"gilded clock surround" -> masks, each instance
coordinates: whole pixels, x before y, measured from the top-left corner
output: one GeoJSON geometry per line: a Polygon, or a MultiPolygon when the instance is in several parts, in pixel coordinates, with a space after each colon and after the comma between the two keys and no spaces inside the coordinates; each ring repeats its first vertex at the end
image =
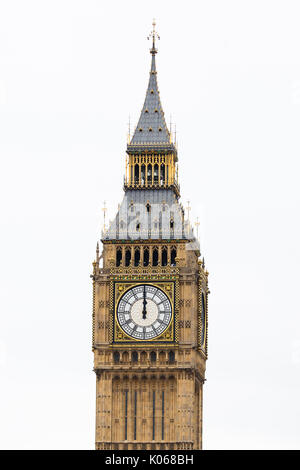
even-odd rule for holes
{"type": "Polygon", "coordinates": [[[202,448],[202,426],[203,392],[207,356],[208,298],[208,273],[200,256],[200,246],[191,226],[188,207],[188,219],[179,201],[178,166],[177,148],[167,127],[159,96],[155,58],[157,51],[155,44],[157,37],[154,23],[152,32],[151,65],[149,83],[143,108],[135,132],[129,140],[126,152],[124,187],[125,195],[115,218],[103,232],[101,239],[103,249],[101,253],[97,242],[96,257],[93,266],[92,346],[94,355],[94,370],[96,374],[96,419],[95,448],[101,450],[189,450],[202,448]],[[166,294],[172,306],[172,318],[166,330],[159,336],[150,340],[136,339],[125,334],[118,324],[117,315],[117,306],[123,294],[133,287],[143,285],[156,286],[166,294]]]}
{"type": "Polygon", "coordinates": [[[113,341],[115,344],[120,343],[144,343],[148,340],[140,339],[136,339],[129,336],[123,331],[118,322],[117,313],[118,303],[120,299],[127,291],[133,287],[144,285],[147,282],[147,284],[158,288],[166,294],[171,304],[172,311],[171,320],[165,331],[156,338],[151,339],[151,343],[170,343],[175,342],[176,311],[178,311],[175,306],[175,291],[176,289],[174,281],[161,281],[160,283],[158,278],[155,283],[152,279],[152,282],[145,281],[146,282],[115,282],[113,286],[114,296],[114,314],[111,318],[112,323],[111,327],[113,330],[113,341]]]}

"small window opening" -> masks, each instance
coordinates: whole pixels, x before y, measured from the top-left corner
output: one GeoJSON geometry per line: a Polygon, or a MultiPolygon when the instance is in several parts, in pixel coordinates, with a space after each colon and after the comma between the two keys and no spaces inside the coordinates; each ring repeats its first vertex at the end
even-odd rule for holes
{"type": "Polygon", "coordinates": [[[174,363],[175,361],[175,355],[174,351],[169,351],[168,356],[169,363],[174,363]]]}
{"type": "Polygon", "coordinates": [[[149,203],[147,203],[146,206],[147,213],[150,213],[151,207],[149,203]]]}
{"type": "Polygon", "coordinates": [[[138,361],[138,353],[135,351],[133,351],[131,356],[132,360],[133,363],[137,363],[138,361]]]}
{"type": "Polygon", "coordinates": [[[155,363],[157,358],[157,356],[156,352],[152,351],[150,354],[150,361],[153,363],[155,363]]]}
{"type": "Polygon", "coordinates": [[[116,350],[113,354],[113,357],[114,363],[118,364],[120,361],[120,353],[117,351],[116,350]]]}
{"type": "Polygon", "coordinates": [[[137,223],[136,227],[136,231],[140,231],[140,223],[137,223]]]}

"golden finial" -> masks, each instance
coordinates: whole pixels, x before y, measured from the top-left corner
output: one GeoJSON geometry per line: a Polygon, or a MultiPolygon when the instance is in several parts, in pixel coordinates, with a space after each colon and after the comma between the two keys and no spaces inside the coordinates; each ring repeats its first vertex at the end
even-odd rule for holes
{"type": "Polygon", "coordinates": [[[128,125],[128,145],[130,142],[130,137],[131,137],[130,133],[131,131],[130,127],[131,125],[130,120],[130,116],[129,114],[128,125]]]}
{"type": "Polygon", "coordinates": [[[106,222],[106,210],[107,212],[106,204],[106,200],[105,202],[104,200],[102,209],[103,213],[103,221],[104,219],[103,226],[103,230],[105,234],[106,229],[106,225],[105,220],[106,222]]]}
{"type": "Polygon", "coordinates": [[[152,36],[152,48],[150,49],[150,53],[154,55],[155,54],[157,53],[157,49],[155,47],[155,39],[157,38],[159,41],[160,37],[156,31],[155,29],[156,25],[156,22],[154,18],[152,24],[153,28],[148,37],[147,36],[148,41],[152,36]]]}
{"type": "Polygon", "coordinates": [[[191,208],[190,205],[190,201],[187,201],[188,205],[187,205],[186,209],[188,213],[188,222],[190,219],[190,212],[191,208]]]}
{"type": "Polygon", "coordinates": [[[199,238],[198,234],[199,235],[198,231],[199,233],[199,226],[200,224],[198,216],[195,223],[197,234],[197,239],[199,238]]]}
{"type": "Polygon", "coordinates": [[[97,242],[96,249],[96,262],[99,262],[99,242],[97,242]]]}

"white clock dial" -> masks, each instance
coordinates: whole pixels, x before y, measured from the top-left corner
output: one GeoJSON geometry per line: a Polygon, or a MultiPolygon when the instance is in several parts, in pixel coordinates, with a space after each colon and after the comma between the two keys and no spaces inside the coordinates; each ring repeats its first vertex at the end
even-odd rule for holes
{"type": "Polygon", "coordinates": [[[121,298],[118,304],[117,311],[117,317],[120,326],[125,333],[135,339],[144,340],[150,340],[162,334],[169,325],[171,320],[172,312],[170,300],[162,290],[154,286],[146,285],[139,285],[128,290],[121,298]]]}

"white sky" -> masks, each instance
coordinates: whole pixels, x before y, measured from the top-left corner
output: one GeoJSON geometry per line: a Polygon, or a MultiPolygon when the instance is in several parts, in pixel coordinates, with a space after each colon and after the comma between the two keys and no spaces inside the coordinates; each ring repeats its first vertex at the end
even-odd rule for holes
{"type": "Polygon", "coordinates": [[[300,448],[300,338],[299,265],[300,257],[299,190],[300,54],[299,1],[234,1],[109,1],[75,0],[28,1],[2,0],[0,7],[0,195],[1,199],[0,292],[0,448],[94,448],[95,381],[91,349],[91,282],[89,277],[102,222],[102,202],[106,199],[111,219],[121,199],[128,117],[135,124],[144,100],[150,64],[149,43],[146,39],[154,16],[161,39],[157,59],[159,87],[166,117],[177,123],[182,202],[191,201],[193,220],[200,216],[201,246],[210,275],[209,322],[209,355],[204,400],[204,448],[209,449],[280,449],[300,448]]]}

